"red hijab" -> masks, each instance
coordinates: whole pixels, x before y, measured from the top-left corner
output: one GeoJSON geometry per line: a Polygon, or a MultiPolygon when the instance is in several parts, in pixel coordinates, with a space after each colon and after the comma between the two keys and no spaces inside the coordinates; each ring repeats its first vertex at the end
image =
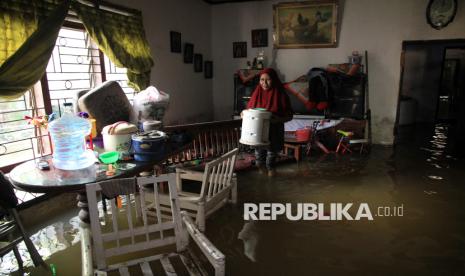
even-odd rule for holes
{"type": "Polygon", "coordinates": [[[271,88],[268,90],[264,90],[259,83],[253,93],[247,105],[247,108],[265,108],[269,111],[273,113],[278,115],[283,116],[287,115],[292,112],[289,98],[275,70],[271,68],[264,68],[259,74],[260,78],[265,73],[269,75],[271,79],[271,88]]]}

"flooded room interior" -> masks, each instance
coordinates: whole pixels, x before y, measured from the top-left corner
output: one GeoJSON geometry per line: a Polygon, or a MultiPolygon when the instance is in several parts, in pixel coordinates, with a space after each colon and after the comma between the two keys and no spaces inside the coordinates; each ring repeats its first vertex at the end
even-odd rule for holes
{"type": "Polygon", "coordinates": [[[169,1],[127,0],[2,0],[0,8],[0,275],[330,275],[465,275],[465,185],[465,139],[465,4],[458,0],[371,1],[367,0],[280,1],[276,0],[186,0],[169,1]]]}

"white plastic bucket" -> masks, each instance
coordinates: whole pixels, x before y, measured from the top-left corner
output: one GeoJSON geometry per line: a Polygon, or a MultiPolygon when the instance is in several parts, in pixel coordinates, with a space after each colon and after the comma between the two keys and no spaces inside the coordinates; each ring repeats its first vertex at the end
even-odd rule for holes
{"type": "Polygon", "coordinates": [[[104,147],[105,151],[110,151],[127,152],[129,151],[131,144],[131,135],[133,134],[103,134],[102,132],[104,147]]]}
{"type": "Polygon", "coordinates": [[[269,145],[269,129],[271,114],[272,113],[263,109],[249,109],[243,111],[243,117],[241,135],[239,142],[243,144],[254,146],[262,146],[269,145]]]}

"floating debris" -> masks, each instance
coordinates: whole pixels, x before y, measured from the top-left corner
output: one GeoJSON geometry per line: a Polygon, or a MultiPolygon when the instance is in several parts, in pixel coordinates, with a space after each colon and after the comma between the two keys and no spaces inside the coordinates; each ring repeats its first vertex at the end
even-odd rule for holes
{"type": "Polygon", "coordinates": [[[424,193],[428,195],[438,194],[436,193],[438,192],[434,191],[430,190],[432,191],[426,191],[425,189],[424,193]]]}
{"type": "Polygon", "coordinates": [[[428,178],[435,180],[441,180],[444,178],[440,176],[429,175],[431,176],[428,176],[428,178]]]}

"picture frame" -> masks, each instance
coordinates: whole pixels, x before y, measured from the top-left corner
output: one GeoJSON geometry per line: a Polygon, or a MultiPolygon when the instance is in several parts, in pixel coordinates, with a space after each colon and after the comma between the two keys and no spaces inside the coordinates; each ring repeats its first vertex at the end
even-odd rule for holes
{"type": "Polygon", "coordinates": [[[213,77],[213,62],[211,61],[205,61],[204,64],[204,77],[207,79],[212,79],[213,77]]]}
{"type": "Polygon", "coordinates": [[[338,0],[320,0],[318,1],[280,3],[273,6],[274,37],[274,48],[316,48],[337,47],[338,9],[339,7],[338,0]]]}
{"type": "Polygon", "coordinates": [[[180,53],[182,52],[181,33],[174,31],[170,31],[170,46],[171,52],[176,53],[180,53]]]}
{"type": "Polygon", "coordinates": [[[247,56],[247,42],[233,42],[233,58],[246,58],[247,56]]]}
{"type": "Polygon", "coordinates": [[[185,43],[184,46],[184,55],[183,57],[184,63],[191,64],[193,63],[193,57],[194,45],[190,43],[185,43]]]}
{"type": "Polygon", "coordinates": [[[203,70],[203,58],[202,54],[194,54],[194,72],[202,72],[203,70]]]}
{"type": "Polygon", "coordinates": [[[251,31],[251,34],[252,48],[267,47],[268,45],[268,29],[256,29],[251,31]]]}

